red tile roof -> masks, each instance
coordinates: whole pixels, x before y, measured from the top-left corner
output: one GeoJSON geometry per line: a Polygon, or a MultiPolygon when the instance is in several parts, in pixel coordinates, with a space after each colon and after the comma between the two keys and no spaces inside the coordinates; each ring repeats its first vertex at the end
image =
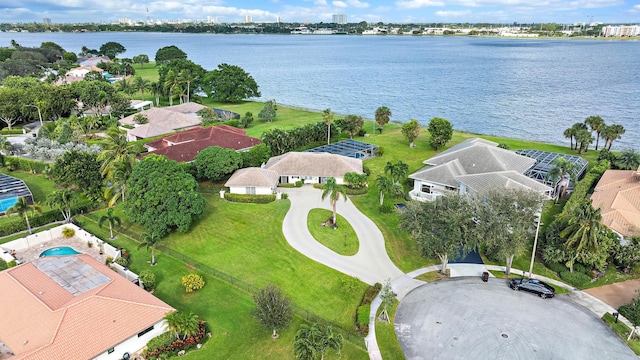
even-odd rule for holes
{"type": "MultiPolygon", "coordinates": [[[[81,359],[93,358],[97,356],[141,331],[161,321],[166,314],[176,310],[113,271],[88,255],[77,255],[79,265],[88,266],[100,276],[108,278],[107,281],[90,290],[74,296],[46,274],[37,268],[37,260],[0,272],[0,288],[2,292],[0,299],[0,340],[10,348],[17,359],[37,360],[74,358],[81,359]]],[[[80,275],[71,273],[74,278],[80,275]]]]}
{"type": "Polygon", "coordinates": [[[145,146],[156,149],[142,155],[158,154],[179,162],[188,162],[193,161],[196,155],[205,148],[212,146],[217,146],[228,149],[239,150],[250,148],[260,143],[259,139],[252,137],[246,136],[246,131],[226,125],[221,125],[204,128],[200,127],[183,131],[164,138],[147,143],[145,146]]]}
{"type": "Polygon", "coordinates": [[[628,237],[640,235],[640,172],[631,170],[607,170],[599,181],[591,198],[593,207],[601,209],[602,219],[602,223],[618,233],[628,237]]]}

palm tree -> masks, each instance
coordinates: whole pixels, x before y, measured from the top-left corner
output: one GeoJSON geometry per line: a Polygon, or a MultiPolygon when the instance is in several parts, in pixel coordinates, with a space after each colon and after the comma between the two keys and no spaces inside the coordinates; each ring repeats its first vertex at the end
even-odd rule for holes
{"type": "Polygon", "coordinates": [[[384,168],[385,174],[390,174],[391,178],[394,183],[400,183],[402,179],[406,176],[409,170],[408,165],[400,160],[395,163],[387,162],[384,168]]]}
{"type": "Polygon", "coordinates": [[[591,200],[587,199],[582,199],[575,207],[572,211],[567,213],[562,219],[567,222],[567,227],[560,232],[560,236],[566,239],[565,247],[574,249],[576,254],[568,263],[571,273],[573,270],[573,265],[582,250],[593,252],[597,250],[600,239],[604,236],[604,225],[601,224],[602,217],[600,208],[596,209],[593,208],[591,200]]]}
{"type": "Polygon", "coordinates": [[[392,113],[389,108],[385,106],[380,106],[382,107],[377,108],[375,114],[375,121],[378,125],[381,133],[384,125],[386,125],[390,120],[391,115],[392,117],[392,113]]]}
{"type": "Polygon", "coordinates": [[[126,187],[126,182],[130,176],[133,170],[133,164],[125,158],[123,159],[116,160],[112,163],[105,179],[108,185],[106,188],[104,196],[108,201],[108,206],[112,207],[120,198],[124,203],[125,199],[126,187]]]}
{"type": "Polygon", "coordinates": [[[161,240],[160,236],[159,238],[156,233],[150,232],[152,233],[144,233],[140,236],[142,236],[142,242],[138,245],[138,249],[140,249],[144,247],[148,250],[150,249],[152,258],[151,265],[154,266],[156,265],[155,258],[155,247],[161,240]]]}
{"type": "MultiPolygon", "coordinates": [[[[554,189],[557,195],[557,190],[555,188],[559,183],[564,181],[567,176],[567,174],[572,182],[577,183],[577,173],[580,169],[576,164],[568,160],[563,157],[558,157],[551,162],[551,167],[545,176],[545,180],[551,180],[552,183],[554,183],[554,189]]],[[[566,190],[568,184],[562,184],[561,192],[556,199],[560,197],[564,197],[566,190]]]]}
{"type": "Polygon", "coordinates": [[[327,144],[330,144],[330,138],[331,124],[333,120],[333,114],[330,109],[325,109],[322,114],[322,118],[323,122],[327,125],[327,144]]]}
{"type": "Polygon", "coordinates": [[[188,69],[184,69],[178,74],[180,81],[181,81],[187,84],[186,102],[190,102],[190,93],[191,89],[190,86],[192,82],[198,80],[198,76],[188,69]]]}
{"type": "Polygon", "coordinates": [[[112,167],[115,162],[120,160],[129,161],[132,165],[135,161],[135,157],[137,154],[136,145],[127,141],[125,133],[117,127],[113,126],[108,129],[106,137],[102,139],[100,143],[104,150],[97,156],[97,160],[102,162],[101,171],[103,176],[108,176],[110,171],[112,171],[112,167]]]}
{"type": "Polygon", "coordinates": [[[296,334],[294,342],[294,351],[296,358],[301,360],[306,359],[315,359],[319,353],[322,360],[327,349],[333,349],[338,357],[340,356],[340,351],[343,346],[343,338],[341,334],[334,333],[331,326],[325,326],[323,327],[316,323],[311,324],[313,325],[302,324],[300,329],[296,334]]]}
{"type": "Polygon", "coordinates": [[[570,127],[566,129],[563,134],[565,137],[570,139],[570,149],[572,150],[574,149],[573,140],[575,136],[576,132],[576,130],[574,127],[570,127]]]}
{"type": "Polygon", "coordinates": [[[594,137],[591,134],[587,129],[582,129],[577,131],[575,136],[576,138],[576,146],[577,148],[579,142],[580,146],[578,150],[578,154],[581,154],[584,150],[584,152],[588,151],[588,148],[590,144],[594,141],[594,137]]]}
{"type": "Polygon", "coordinates": [[[115,238],[113,234],[113,227],[116,226],[120,226],[121,224],[121,219],[117,216],[113,214],[113,208],[109,208],[106,215],[103,215],[100,219],[98,224],[101,229],[103,225],[106,221],[109,225],[110,235],[110,239],[113,240],[115,238]]]}
{"type": "Polygon", "coordinates": [[[606,125],[603,119],[599,116],[591,116],[585,119],[585,124],[589,125],[591,129],[592,135],[594,130],[595,132],[596,130],[596,143],[595,150],[598,150],[599,143],[599,139],[602,131],[606,126],[606,125]]]}
{"type": "Polygon", "coordinates": [[[337,202],[342,196],[346,202],[347,196],[346,189],[343,185],[338,185],[335,178],[332,177],[327,179],[325,184],[323,184],[322,189],[322,200],[325,200],[328,196],[332,204],[333,210],[333,216],[332,218],[334,227],[337,227],[337,219],[336,210],[337,202]]]}
{"type": "Polygon", "coordinates": [[[164,89],[164,90],[168,90],[169,100],[169,106],[172,106],[173,95],[173,91],[176,85],[178,85],[179,81],[179,77],[177,76],[173,70],[169,70],[166,75],[164,85],[163,83],[164,89]]]}
{"type": "Polygon", "coordinates": [[[385,194],[389,194],[393,191],[394,185],[393,181],[388,177],[383,175],[379,174],[376,179],[376,184],[380,192],[380,206],[384,205],[383,204],[385,194]]]}
{"type": "Polygon", "coordinates": [[[178,315],[178,312],[172,312],[165,315],[164,319],[166,323],[168,329],[174,336],[177,339],[182,331],[182,326],[181,322],[180,315],[178,315]]]}
{"type": "Polygon", "coordinates": [[[32,234],[32,232],[29,220],[29,216],[28,215],[30,211],[33,215],[34,212],[42,213],[42,207],[37,203],[29,204],[25,197],[19,197],[17,201],[11,208],[7,209],[6,214],[8,215],[16,213],[20,216],[24,216],[27,224],[29,234],[32,234]]]}
{"type": "Polygon", "coordinates": [[[71,220],[71,208],[76,200],[75,193],[70,190],[71,189],[63,189],[54,191],[47,196],[46,200],[46,204],[53,208],[58,208],[61,212],[66,223],[69,223],[71,220]]]}
{"type": "Polygon", "coordinates": [[[197,334],[199,323],[199,317],[191,312],[187,313],[173,312],[165,315],[164,319],[170,332],[174,335],[175,338],[180,339],[185,339],[189,336],[197,334]],[[183,337],[181,338],[181,334],[183,337]]]}
{"type": "Polygon", "coordinates": [[[154,96],[155,98],[156,106],[160,106],[159,105],[160,96],[163,94],[164,88],[164,87],[161,83],[157,82],[152,82],[150,85],[150,90],[154,96]]]}
{"type": "Polygon", "coordinates": [[[621,169],[628,170],[637,170],[640,165],[640,153],[638,153],[633,149],[626,149],[620,153],[617,157],[615,161],[616,166],[621,169]]]}
{"type": "Polygon", "coordinates": [[[136,90],[141,92],[141,98],[144,102],[144,91],[150,89],[150,85],[151,83],[149,80],[139,76],[134,78],[133,84],[133,88],[136,90]]]}
{"type": "Polygon", "coordinates": [[[605,131],[608,130],[610,131],[611,139],[610,137],[609,142],[608,149],[611,150],[612,143],[616,140],[620,139],[622,134],[624,134],[626,130],[623,126],[618,124],[614,124],[605,128],[605,131]]]}

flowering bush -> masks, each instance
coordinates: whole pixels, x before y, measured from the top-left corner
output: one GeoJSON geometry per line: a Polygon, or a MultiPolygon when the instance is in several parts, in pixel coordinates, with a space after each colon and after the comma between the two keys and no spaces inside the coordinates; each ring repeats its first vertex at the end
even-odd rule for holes
{"type": "Polygon", "coordinates": [[[147,344],[147,348],[143,354],[146,359],[154,359],[162,354],[169,353],[176,353],[191,346],[202,343],[205,338],[206,332],[206,321],[200,320],[198,327],[198,331],[195,335],[187,337],[186,339],[177,339],[167,345],[167,337],[166,333],[159,336],[151,340],[147,344]]]}
{"type": "Polygon", "coordinates": [[[205,284],[204,279],[200,275],[192,273],[193,274],[189,274],[182,277],[182,283],[185,288],[186,292],[188,293],[201,289],[204,285],[205,284]]]}

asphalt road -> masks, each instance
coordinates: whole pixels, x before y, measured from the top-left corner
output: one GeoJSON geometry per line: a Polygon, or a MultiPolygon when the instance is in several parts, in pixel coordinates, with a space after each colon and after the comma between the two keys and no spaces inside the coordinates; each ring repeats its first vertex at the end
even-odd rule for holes
{"type": "Polygon", "coordinates": [[[395,326],[399,340],[407,360],[428,359],[590,359],[598,360],[609,359],[639,359],[603,321],[588,310],[574,302],[565,295],[559,295],[552,299],[542,299],[532,294],[511,290],[503,279],[490,278],[488,283],[483,283],[479,277],[449,279],[423,285],[410,292],[403,300],[398,309],[395,326]]]}

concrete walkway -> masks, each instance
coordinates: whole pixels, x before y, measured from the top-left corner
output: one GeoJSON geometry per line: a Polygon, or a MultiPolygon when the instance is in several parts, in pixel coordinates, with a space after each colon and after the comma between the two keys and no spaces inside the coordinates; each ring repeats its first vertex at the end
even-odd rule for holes
{"type": "Polygon", "coordinates": [[[337,205],[337,213],[343,216],[353,228],[359,240],[359,249],[356,255],[350,256],[344,256],[336,253],[317,242],[310,233],[307,226],[307,217],[310,210],[315,208],[332,209],[329,199],[322,201],[320,190],[308,185],[298,188],[292,188],[282,189],[288,194],[291,206],[283,221],[283,233],[289,244],[301,253],[313,260],[349,275],[357,278],[368,284],[382,283],[388,279],[395,279],[405,274],[395,266],[386,253],[384,237],[375,224],[357,209],[348,198],[346,202],[341,199],[337,205]]]}

